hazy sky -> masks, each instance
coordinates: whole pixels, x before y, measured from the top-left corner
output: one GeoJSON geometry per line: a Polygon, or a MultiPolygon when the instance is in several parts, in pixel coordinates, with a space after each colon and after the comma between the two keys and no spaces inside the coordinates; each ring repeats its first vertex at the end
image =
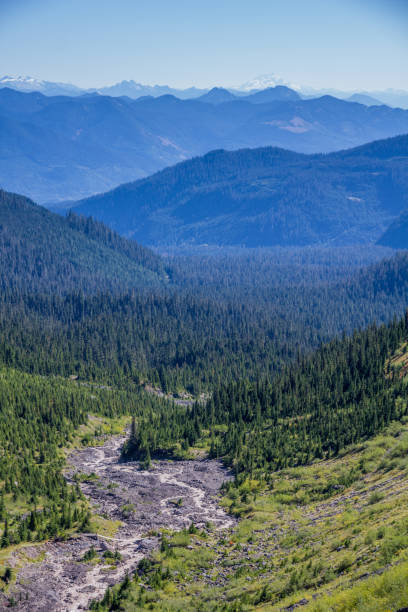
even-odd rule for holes
{"type": "Polygon", "coordinates": [[[129,78],[147,84],[168,84],[180,87],[190,86],[237,85],[261,74],[276,73],[290,82],[314,86],[344,89],[381,89],[390,87],[408,89],[408,0],[0,0],[0,74],[29,75],[49,80],[70,82],[83,86],[101,86],[129,78]]]}

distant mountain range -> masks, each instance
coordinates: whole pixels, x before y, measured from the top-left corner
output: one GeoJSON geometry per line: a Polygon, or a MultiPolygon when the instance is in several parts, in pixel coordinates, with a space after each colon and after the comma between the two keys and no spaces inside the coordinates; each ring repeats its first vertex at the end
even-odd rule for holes
{"type": "Polygon", "coordinates": [[[333,89],[314,90],[307,88],[301,91],[304,97],[316,97],[316,95],[329,95],[343,99],[355,101],[365,104],[371,105],[375,103],[385,104],[395,108],[399,108],[408,109],[408,91],[391,89],[375,91],[363,91],[351,93],[333,89]]]}
{"type": "Polygon", "coordinates": [[[71,84],[46,81],[33,78],[34,77],[12,76],[7,75],[0,78],[0,88],[10,88],[22,92],[39,92],[45,95],[53,96],[60,95],[77,96],[82,95],[86,92],[81,88],[71,84]]]}
{"type": "Polygon", "coordinates": [[[376,242],[388,225],[408,206],[408,135],[375,142],[355,149],[326,155],[304,155],[276,148],[247,149],[234,152],[216,151],[166,169],[148,178],[123,185],[112,191],[76,203],[74,210],[101,220],[118,232],[148,245],[178,245],[195,244],[257,246],[302,246],[318,244],[346,245],[376,242]]]}
{"type": "Polygon", "coordinates": [[[296,101],[301,100],[301,96],[295,91],[285,86],[277,85],[279,86],[272,87],[252,93],[248,93],[239,96],[224,88],[215,87],[208,92],[196,98],[199,101],[212,104],[220,104],[235,101],[242,101],[249,102],[252,104],[264,104],[274,102],[296,101]]]}
{"type": "Polygon", "coordinates": [[[149,96],[158,97],[164,95],[174,95],[181,99],[187,99],[197,97],[208,92],[208,89],[201,89],[193,87],[182,89],[173,88],[166,85],[145,85],[138,83],[133,80],[124,80],[113,85],[99,88],[81,88],[71,84],[47,81],[36,79],[32,77],[15,76],[5,76],[0,79],[0,88],[8,87],[23,92],[39,92],[51,96],[65,95],[72,96],[79,96],[98,93],[102,95],[106,95],[116,97],[127,96],[135,99],[145,96],[149,96]]]}
{"type": "Polygon", "coordinates": [[[328,96],[305,100],[295,91],[282,85],[236,99],[223,89],[212,90],[203,99],[181,100],[173,96],[147,97],[134,100],[127,97],[115,98],[97,94],[74,97],[63,96],[49,97],[38,92],[22,93],[9,88],[0,89],[0,187],[6,190],[22,193],[41,203],[83,198],[93,194],[111,189],[119,184],[147,176],[165,167],[215,149],[236,149],[248,147],[276,146],[304,153],[329,152],[408,132],[408,111],[381,106],[370,106],[344,101],[328,96]]]}
{"type": "Polygon", "coordinates": [[[366,94],[359,94],[357,93],[352,95],[348,98],[348,101],[355,102],[366,105],[367,106],[374,106],[383,104],[379,100],[372,97],[366,94]]]}
{"type": "MultiPolygon", "coordinates": [[[[167,85],[145,85],[132,80],[123,80],[113,85],[96,88],[81,88],[71,84],[46,81],[27,76],[5,76],[0,78],[0,88],[8,87],[19,91],[28,92],[36,91],[50,96],[61,95],[77,96],[97,93],[117,97],[125,96],[136,99],[145,96],[158,97],[164,95],[173,95],[181,99],[187,99],[196,98],[208,93],[209,89],[192,87],[183,89],[171,87],[167,85]]],[[[391,89],[375,91],[358,91],[350,92],[328,88],[316,89],[287,82],[281,77],[274,74],[262,75],[235,87],[229,87],[225,88],[237,97],[279,86],[284,86],[296,91],[302,97],[308,98],[329,95],[343,99],[350,99],[365,104],[371,105],[373,100],[378,104],[386,104],[390,106],[408,109],[408,91],[391,89]]]]}

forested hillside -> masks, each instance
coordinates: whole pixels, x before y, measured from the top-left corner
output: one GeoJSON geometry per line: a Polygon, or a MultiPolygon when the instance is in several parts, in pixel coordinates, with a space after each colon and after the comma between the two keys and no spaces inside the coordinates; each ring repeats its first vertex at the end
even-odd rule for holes
{"type": "MultiPolygon", "coordinates": [[[[130,559],[106,547],[122,520],[128,520],[115,541],[134,557],[135,543],[129,535],[134,522],[150,520],[145,511],[150,503],[182,518],[183,499],[170,498],[180,481],[163,471],[168,463],[179,473],[179,466],[167,459],[181,459],[180,468],[189,474],[189,459],[194,459],[196,472],[180,487],[201,501],[212,489],[197,489],[198,475],[209,465],[222,469],[219,459],[232,469],[235,480],[224,488],[224,502],[233,523],[239,517],[246,520],[256,507],[254,490],[277,499],[275,487],[283,471],[339,458],[347,445],[365,443],[395,421],[401,428],[407,413],[405,373],[406,365],[407,317],[397,321],[395,315],[402,316],[408,304],[408,254],[377,247],[164,250],[161,256],[117,234],[99,221],[70,213],[59,217],[20,196],[1,192],[0,221],[1,258],[0,337],[0,468],[0,604],[15,605],[14,592],[34,603],[36,580],[27,581],[24,572],[50,572],[50,556],[29,571],[23,544],[43,546],[60,570],[52,579],[66,581],[71,567],[79,568],[74,583],[99,566],[104,586],[108,562],[122,580],[130,559]],[[67,453],[79,448],[97,458],[90,464],[125,478],[120,484],[101,478],[91,470],[64,477],[67,453]],[[136,508],[130,498],[134,478],[148,479],[150,495],[157,495],[156,481],[165,498],[150,500],[140,493],[141,505],[136,508]],[[66,542],[74,556],[59,565],[66,542]],[[130,435],[117,461],[132,416],[130,435]],[[142,460],[140,472],[128,459],[142,460]],[[105,548],[97,551],[87,538],[105,548]],[[96,498],[89,498],[91,482],[96,498]],[[98,511],[98,494],[104,502],[98,511]],[[12,567],[17,567],[16,587],[12,567]]],[[[153,527],[143,539],[150,539],[149,550],[160,542],[162,556],[144,560],[141,566],[150,585],[148,598],[130,578],[93,607],[103,610],[127,605],[127,598],[136,597],[142,608],[163,597],[161,587],[175,578],[166,567],[172,534],[162,536],[153,527]]],[[[300,560],[294,561],[297,579],[279,566],[279,578],[283,586],[272,591],[252,578],[251,595],[242,595],[242,558],[237,548],[238,589],[230,601],[239,598],[248,609],[265,601],[278,602],[297,593],[305,584],[317,588],[335,579],[323,569],[309,569],[300,560]]],[[[320,500],[359,478],[356,470],[350,475],[314,485],[308,495],[320,500]]],[[[200,554],[191,565],[180,551],[179,580],[186,580],[187,590],[192,571],[203,574],[200,554]]],[[[204,526],[210,555],[223,555],[225,544],[210,525],[204,526]]],[[[175,536],[195,546],[198,527],[175,536]]],[[[167,513],[152,512],[159,522],[167,513]]],[[[270,531],[270,510],[264,529],[270,531]]],[[[266,543],[262,555],[272,554],[266,543]]],[[[230,534],[241,545],[241,535],[230,534]]]]}
{"type": "Polygon", "coordinates": [[[44,208],[36,205],[25,197],[0,191],[0,285],[3,291],[12,291],[23,290],[27,292],[64,293],[75,291],[91,292],[107,290],[122,290],[157,285],[164,281],[165,273],[163,265],[159,257],[149,250],[133,242],[128,242],[98,222],[73,215],[63,218],[50,212],[44,208]]]}
{"type": "Polygon", "coordinates": [[[78,212],[96,217],[120,233],[151,245],[195,244],[256,246],[302,246],[314,244],[339,245],[364,244],[376,241],[388,225],[407,207],[408,165],[408,136],[403,136],[332,154],[307,156],[276,148],[233,151],[216,151],[166,169],[148,178],[121,186],[110,192],[76,203],[75,208],[78,212]]]}
{"type": "Polygon", "coordinates": [[[215,255],[173,256],[162,258],[132,241],[125,240],[98,222],[71,214],[63,219],[21,197],[3,193],[0,211],[2,250],[1,284],[4,290],[0,302],[0,356],[5,365],[38,374],[78,375],[82,380],[101,379],[126,385],[148,381],[166,390],[198,392],[220,382],[244,376],[253,380],[260,374],[272,375],[300,352],[308,352],[343,331],[349,332],[372,321],[387,322],[394,313],[402,314],[408,300],[408,263],[404,255],[375,263],[389,251],[377,247],[370,250],[259,251],[215,255]],[[372,265],[360,273],[358,268],[372,265]]]}
{"type": "MultiPolygon", "coordinates": [[[[233,276],[225,277],[223,287],[219,288],[198,274],[196,279],[202,288],[182,288],[181,278],[165,291],[117,296],[104,293],[87,296],[76,293],[64,296],[28,294],[24,292],[3,294],[0,306],[1,358],[8,365],[43,374],[78,375],[83,379],[100,379],[125,383],[146,380],[170,390],[187,389],[194,392],[209,388],[220,380],[232,380],[243,375],[252,379],[259,373],[274,374],[285,363],[295,358],[298,351],[307,352],[344,330],[350,331],[373,320],[388,321],[394,313],[402,313],[406,305],[408,289],[407,258],[402,256],[375,264],[367,274],[347,273],[333,264],[323,266],[316,278],[316,265],[304,266],[302,281],[298,284],[293,282],[298,265],[287,260],[281,272],[281,287],[268,286],[267,279],[273,277],[278,266],[271,260],[265,262],[264,285],[252,290],[239,281],[233,286],[233,276]]],[[[249,260],[239,272],[250,276],[258,264],[257,258],[249,260]]],[[[176,276],[181,274],[179,267],[176,276]]]]}
{"type": "Polygon", "coordinates": [[[395,249],[408,249],[408,211],[404,211],[390,226],[378,241],[378,244],[394,248],[395,249]]]}
{"type": "Polygon", "coordinates": [[[163,401],[134,390],[132,394],[95,386],[83,385],[54,376],[47,377],[35,376],[1,366],[0,371],[0,442],[2,450],[0,461],[0,480],[4,484],[0,490],[0,519],[3,525],[0,547],[4,548],[20,542],[53,538],[73,528],[89,529],[90,514],[78,487],[69,487],[61,471],[65,465],[63,449],[69,447],[73,442],[87,444],[107,432],[97,420],[93,428],[88,414],[117,418],[125,414],[139,415],[146,410],[162,407],[163,401]]]}
{"type": "Polygon", "coordinates": [[[406,501],[407,439],[407,349],[408,316],[383,327],[373,327],[323,347],[312,356],[289,367],[272,381],[235,383],[221,386],[205,406],[197,404],[190,410],[175,407],[135,421],[123,453],[125,458],[149,458],[205,448],[234,468],[236,479],[224,485],[223,505],[240,520],[238,525],[220,533],[208,526],[200,530],[193,524],[181,534],[164,532],[160,551],[141,562],[134,577],[107,591],[103,600],[93,602],[93,610],[176,609],[181,606],[205,610],[276,610],[301,608],[316,612],[403,610],[408,598],[406,583],[408,541],[406,501]]]}
{"type": "Polygon", "coordinates": [[[326,458],[336,454],[347,445],[372,436],[393,420],[399,419],[406,414],[406,402],[400,403],[399,398],[405,397],[405,383],[396,376],[386,375],[386,361],[408,337],[407,317],[398,324],[394,322],[387,327],[373,327],[347,338],[325,345],[314,354],[286,367],[273,381],[261,378],[251,383],[246,380],[219,385],[205,406],[198,404],[189,412],[176,408],[171,412],[150,415],[150,419],[142,420],[133,432],[125,451],[127,456],[142,458],[164,452],[170,453],[179,444],[193,446],[205,431],[211,442],[210,454],[215,457],[221,457],[237,471],[252,476],[259,470],[264,474],[289,466],[309,463],[316,458],[326,458]]]}

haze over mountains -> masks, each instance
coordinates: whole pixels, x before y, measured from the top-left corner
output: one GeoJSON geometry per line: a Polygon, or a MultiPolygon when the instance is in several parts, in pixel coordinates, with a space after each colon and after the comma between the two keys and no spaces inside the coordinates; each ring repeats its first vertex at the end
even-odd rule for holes
{"type": "Polygon", "coordinates": [[[190,87],[185,89],[179,89],[164,85],[146,85],[130,80],[123,80],[110,86],[106,86],[98,88],[82,88],[68,83],[52,82],[45,80],[38,79],[28,76],[13,76],[7,75],[0,78],[0,89],[7,87],[23,92],[38,92],[52,96],[59,95],[80,96],[92,93],[93,94],[109,95],[114,97],[127,96],[135,99],[147,95],[158,97],[164,95],[174,95],[182,99],[193,98],[207,93],[209,89],[202,89],[194,87],[190,87]]]}
{"type": "Polygon", "coordinates": [[[129,80],[96,91],[24,77],[0,79],[0,188],[24,194],[53,208],[71,208],[99,219],[123,235],[152,246],[200,244],[246,246],[299,246],[321,244],[346,245],[376,242],[398,248],[405,244],[408,138],[408,110],[386,106],[368,93],[358,92],[344,100],[328,95],[313,98],[313,91],[293,84],[290,88],[282,78],[266,74],[233,90],[225,88],[176,90],[165,86],[146,87],[129,80]]]}
{"type": "MultiPolygon", "coordinates": [[[[182,99],[196,98],[206,93],[211,89],[199,88],[193,86],[183,89],[173,87],[166,85],[147,85],[131,80],[123,80],[112,85],[98,88],[82,88],[68,83],[52,82],[27,76],[13,76],[7,75],[0,78],[0,88],[9,87],[19,91],[28,92],[38,91],[46,95],[67,95],[74,96],[95,93],[112,96],[126,96],[136,99],[143,96],[150,95],[154,97],[170,94],[182,99]]],[[[361,96],[367,100],[354,100],[365,104],[370,98],[375,100],[380,104],[385,104],[396,107],[408,108],[408,91],[391,89],[375,91],[344,91],[332,88],[324,88],[318,89],[303,85],[294,84],[273,73],[259,76],[234,87],[227,87],[228,91],[238,96],[246,95],[278,86],[285,86],[295,90],[303,97],[319,97],[323,95],[331,95],[343,99],[349,99],[356,96],[361,96]]]]}
{"type": "Polygon", "coordinates": [[[277,86],[240,99],[224,99],[231,93],[221,89],[206,93],[207,99],[181,100],[173,96],[146,97],[135,100],[126,97],[116,98],[97,94],[77,97],[59,96],[45,96],[40,93],[23,93],[7,88],[0,90],[0,184],[3,189],[24,194],[41,203],[81,198],[110,189],[122,183],[144,177],[172,164],[221,148],[231,150],[247,147],[276,146],[304,153],[320,153],[353,147],[375,140],[408,132],[408,111],[381,106],[370,106],[344,101],[328,96],[302,100],[297,92],[283,86],[277,86]]]}
{"type": "Polygon", "coordinates": [[[77,203],[75,210],[82,214],[94,216],[121,233],[150,245],[187,244],[207,244],[255,246],[330,244],[341,245],[371,242],[377,240],[386,228],[408,205],[408,136],[403,136],[328,155],[304,155],[276,148],[247,149],[234,152],[216,151],[164,170],[146,179],[123,185],[112,191],[77,203]]]}

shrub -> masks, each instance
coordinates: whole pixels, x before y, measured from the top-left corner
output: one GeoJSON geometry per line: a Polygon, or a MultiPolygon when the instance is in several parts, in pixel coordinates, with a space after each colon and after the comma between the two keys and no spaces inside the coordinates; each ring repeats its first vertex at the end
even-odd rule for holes
{"type": "Polygon", "coordinates": [[[337,573],[341,573],[347,570],[351,567],[353,563],[353,559],[350,555],[346,555],[346,556],[342,558],[337,567],[337,573]]]}
{"type": "Polygon", "coordinates": [[[370,496],[368,502],[368,504],[372,505],[377,503],[384,499],[384,495],[381,493],[377,491],[374,491],[370,496]]]}

